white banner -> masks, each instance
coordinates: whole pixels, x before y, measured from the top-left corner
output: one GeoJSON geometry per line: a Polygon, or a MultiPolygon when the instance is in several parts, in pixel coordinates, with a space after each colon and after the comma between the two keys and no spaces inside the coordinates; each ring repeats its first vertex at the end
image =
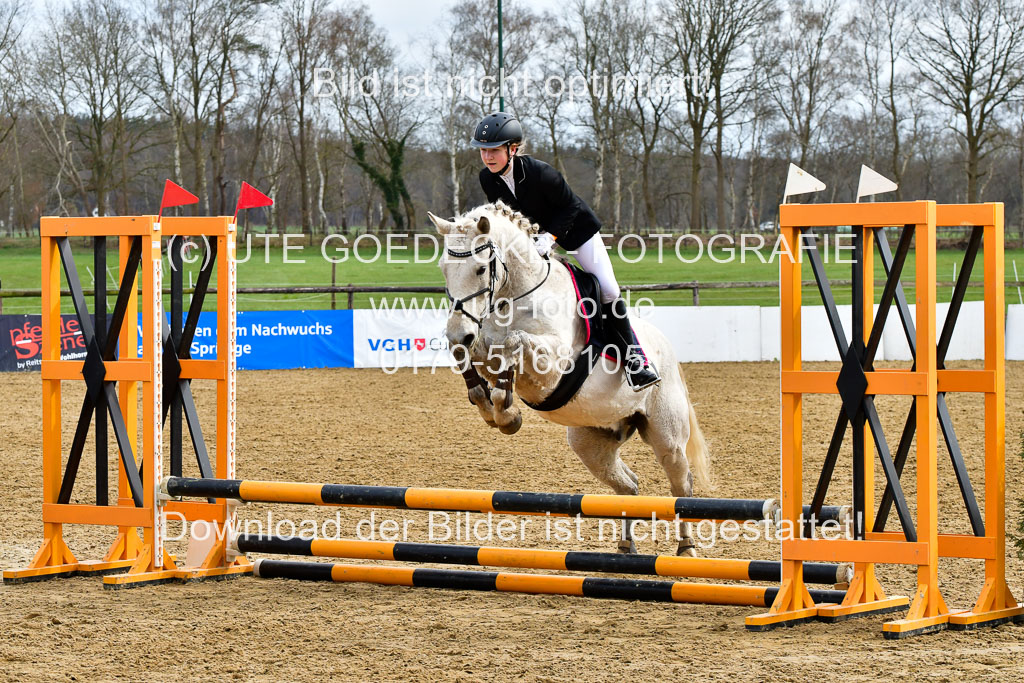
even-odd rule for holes
{"type": "Polygon", "coordinates": [[[643,309],[638,317],[651,323],[665,334],[671,342],[679,360],[685,362],[749,361],[761,359],[761,319],[758,306],[709,307],[679,306],[657,306],[643,309]]]}
{"type": "MultiPolygon", "coordinates": [[[[644,309],[637,315],[666,333],[680,362],[774,361],[779,359],[779,307],[733,306],[696,307],[688,306],[661,306],[644,309]]],[[[353,312],[354,367],[391,369],[400,367],[449,368],[454,365],[445,336],[446,313],[442,311],[377,311],[362,309],[353,312]]],[[[962,308],[947,356],[948,360],[982,359],[984,351],[983,302],[965,302],[962,308]]],[[[804,361],[840,360],[824,307],[804,306],[802,312],[802,348],[804,361]]],[[[897,311],[891,308],[876,359],[888,361],[909,360],[910,354],[897,311]]],[[[1024,306],[1012,305],[1007,308],[1006,357],[1011,360],[1024,360],[1024,306]]],[[[842,304],[838,309],[848,341],[850,333],[851,306],[842,304]]],[[[947,312],[948,303],[938,304],[937,337],[947,312]]]]}
{"type": "Polygon", "coordinates": [[[1024,360],[1024,305],[1018,304],[1012,304],[1008,306],[1006,325],[1006,337],[1005,354],[1007,360],[1024,360]]]}
{"type": "Polygon", "coordinates": [[[353,336],[354,366],[358,368],[384,368],[413,367],[422,368],[441,367],[448,368],[455,364],[449,352],[445,334],[446,312],[426,310],[412,311],[376,311],[368,309],[353,310],[353,336]]]}

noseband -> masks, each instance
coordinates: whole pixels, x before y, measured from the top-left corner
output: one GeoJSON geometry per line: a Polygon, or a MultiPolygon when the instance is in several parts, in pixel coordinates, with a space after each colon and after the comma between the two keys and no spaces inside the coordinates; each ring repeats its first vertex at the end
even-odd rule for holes
{"type": "MultiPolygon", "coordinates": [[[[490,251],[488,262],[488,285],[464,297],[458,298],[452,297],[446,285],[445,292],[451,302],[451,314],[459,312],[474,322],[480,328],[485,320],[494,312],[495,308],[494,298],[495,294],[507,285],[509,280],[509,271],[507,266],[501,258],[493,241],[489,240],[485,244],[468,251],[457,251],[450,248],[446,248],[447,255],[453,258],[468,258],[486,251],[490,251]],[[487,295],[487,306],[484,313],[478,318],[465,309],[465,303],[483,295],[487,295]],[[500,286],[496,290],[495,285],[498,279],[498,267],[499,262],[504,272],[504,277],[500,286]]],[[[541,287],[547,280],[551,270],[551,261],[547,259],[547,266],[545,275],[539,283],[525,292],[511,299],[511,303],[517,301],[529,295],[541,287]]]]}

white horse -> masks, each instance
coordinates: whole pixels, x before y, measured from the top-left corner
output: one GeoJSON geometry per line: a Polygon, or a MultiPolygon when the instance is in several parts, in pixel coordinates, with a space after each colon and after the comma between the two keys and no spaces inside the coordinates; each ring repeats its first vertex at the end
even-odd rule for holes
{"type": "MultiPolygon", "coordinates": [[[[568,358],[577,359],[587,337],[587,321],[577,313],[576,289],[567,267],[539,256],[532,239],[539,229],[527,219],[500,202],[479,207],[451,221],[428,214],[447,245],[440,266],[453,304],[445,332],[456,360],[463,368],[470,398],[487,424],[509,434],[517,432],[523,419],[513,400],[512,389],[527,403],[538,404],[556,390],[568,358]]],[[[634,329],[643,349],[663,375],[660,384],[636,393],[628,386],[619,364],[601,360],[573,398],[561,408],[540,413],[544,419],[567,427],[568,444],[593,474],[620,495],[638,495],[638,478],[619,457],[620,446],[636,432],[650,446],[669,479],[672,496],[691,497],[694,477],[705,491],[711,488],[707,447],[689,399],[687,388],[670,342],[658,329],[642,320],[634,320],[634,329]]],[[[678,555],[696,555],[689,524],[680,524],[678,555]]],[[[628,529],[618,548],[622,552],[637,552],[628,529]]]]}

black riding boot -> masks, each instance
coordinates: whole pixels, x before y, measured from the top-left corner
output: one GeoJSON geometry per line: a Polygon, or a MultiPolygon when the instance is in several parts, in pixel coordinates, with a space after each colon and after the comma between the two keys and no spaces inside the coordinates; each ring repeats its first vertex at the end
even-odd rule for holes
{"type": "Polygon", "coordinates": [[[659,382],[660,378],[655,367],[643,351],[629,321],[626,303],[622,298],[618,298],[605,306],[605,322],[607,329],[611,331],[620,351],[627,382],[634,391],[638,392],[659,382]]]}

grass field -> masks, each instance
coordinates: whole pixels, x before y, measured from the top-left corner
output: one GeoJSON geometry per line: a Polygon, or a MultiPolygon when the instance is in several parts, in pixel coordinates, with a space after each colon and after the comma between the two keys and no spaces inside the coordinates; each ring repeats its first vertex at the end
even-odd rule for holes
{"type": "MultiPolygon", "coordinates": [[[[344,245],[335,240],[322,244],[319,236],[308,246],[295,235],[286,252],[279,244],[266,247],[262,239],[253,239],[248,248],[244,242],[238,247],[239,286],[322,286],[331,284],[332,264],[325,256],[344,260],[336,264],[335,282],[340,285],[444,285],[430,241],[422,241],[418,259],[411,245],[394,245],[389,252],[383,244],[379,251],[366,240],[358,252],[336,250],[344,245]]],[[[610,251],[620,284],[696,281],[704,283],[778,280],[777,260],[763,264],[753,250],[741,255],[738,245],[731,261],[723,243],[701,255],[690,241],[677,254],[673,243],[666,241],[660,256],[657,249],[649,246],[645,254],[632,241],[610,251]]],[[[40,288],[40,258],[38,244],[32,239],[0,246],[0,290],[40,288]]],[[[331,294],[240,294],[238,310],[317,309],[331,308],[331,294]]],[[[701,289],[700,305],[777,305],[777,288],[701,289]]],[[[962,250],[939,250],[937,270],[939,282],[952,281],[964,256],[962,250]]],[[[87,288],[93,284],[91,247],[83,241],[73,245],[79,272],[87,288]]],[[[690,290],[636,294],[650,297],[658,305],[693,305],[690,290]]],[[[39,311],[39,298],[4,298],[3,313],[30,313],[39,311]]],[[[382,297],[426,298],[430,295],[398,294],[362,294],[355,296],[354,307],[366,308],[382,297]]],[[[850,265],[837,262],[832,248],[826,269],[831,279],[850,278],[850,265]]],[[[1019,261],[1024,269],[1024,249],[1006,249],[1006,280],[1015,280],[1014,261],[1019,261]]],[[[108,289],[114,289],[117,254],[112,250],[108,256],[108,289]]],[[[904,274],[904,285],[911,285],[914,268],[912,252],[904,274]]],[[[838,302],[849,303],[849,287],[836,287],[838,302]]],[[[199,263],[186,267],[186,287],[195,277],[199,263]]],[[[820,301],[814,288],[805,288],[805,303],[820,301]]],[[[1007,302],[1018,303],[1017,288],[1007,288],[1007,302]]],[[[768,236],[768,245],[759,252],[767,261],[771,255],[772,236],[768,236]]],[[[939,287],[939,301],[950,299],[951,287],[939,287]]],[[[967,299],[981,299],[981,289],[972,286],[967,299]]],[[[346,307],[346,294],[336,296],[337,308],[346,307]]],[[[980,257],[971,281],[980,281],[980,257]]],[[[809,264],[804,263],[804,278],[812,278],[809,264]]],[[[64,306],[71,313],[71,301],[65,297],[64,306]]],[[[849,251],[841,253],[839,258],[850,259],[849,251]]],[[[880,279],[881,262],[876,259],[880,279]]]]}

